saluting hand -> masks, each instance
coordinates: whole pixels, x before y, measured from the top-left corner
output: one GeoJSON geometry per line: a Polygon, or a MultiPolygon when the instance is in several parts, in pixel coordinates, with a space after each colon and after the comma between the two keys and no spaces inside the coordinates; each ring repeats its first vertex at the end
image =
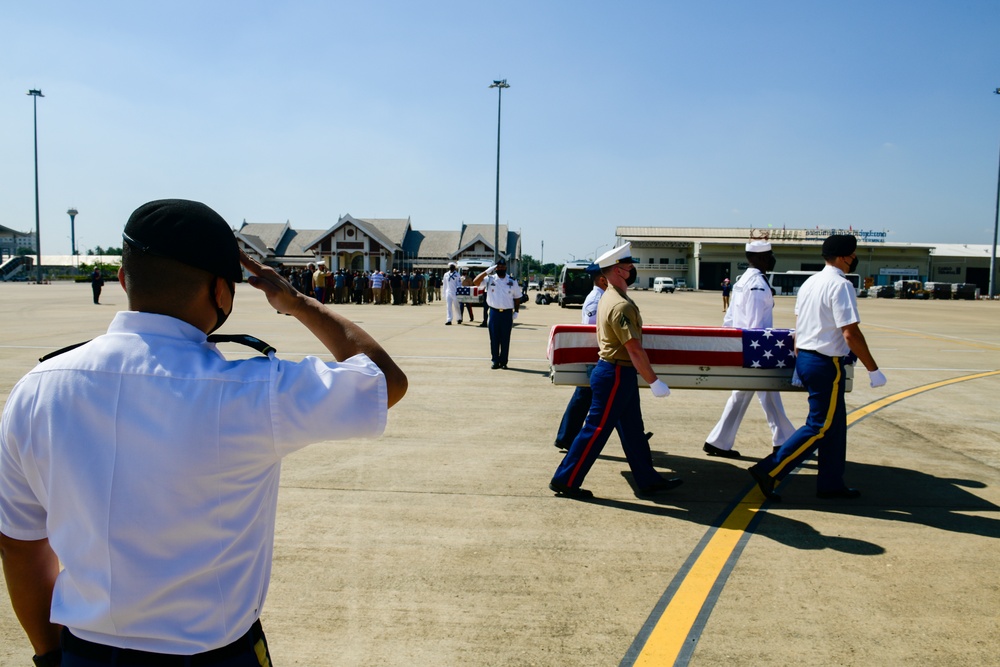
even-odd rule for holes
{"type": "Polygon", "coordinates": [[[270,305],[278,311],[284,314],[292,314],[301,304],[305,297],[297,290],[282,276],[272,268],[264,265],[249,256],[241,248],[240,253],[240,261],[242,265],[251,275],[246,282],[264,293],[270,305]]]}

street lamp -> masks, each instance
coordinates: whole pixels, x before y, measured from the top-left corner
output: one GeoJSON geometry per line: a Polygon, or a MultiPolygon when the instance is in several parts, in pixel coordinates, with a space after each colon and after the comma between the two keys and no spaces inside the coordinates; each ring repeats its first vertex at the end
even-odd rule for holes
{"type": "MultiPolygon", "coordinates": [[[[996,296],[995,284],[996,274],[995,270],[998,234],[998,226],[1000,226],[1000,167],[998,167],[998,182],[995,215],[995,220],[992,250],[990,257],[989,298],[992,299],[996,296]]],[[[1000,94],[1000,88],[996,88],[994,94],[1000,94]]]]}
{"type": "Polygon", "coordinates": [[[75,239],[75,218],[79,211],[74,207],[68,209],[67,213],[70,217],[71,221],[71,255],[76,256],[77,254],[75,239]]]}
{"type": "Polygon", "coordinates": [[[494,264],[498,261],[499,257],[499,194],[500,172],[500,127],[502,94],[502,90],[510,87],[505,80],[494,80],[492,85],[488,88],[498,88],[498,121],[497,144],[497,164],[496,187],[496,204],[495,235],[494,264]]]}
{"type": "Polygon", "coordinates": [[[42,259],[40,247],[40,226],[39,203],[38,172],[37,124],[37,97],[44,97],[41,90],[33,89],[28,91],[28,95],[33,96],[34,120],[34,167],[35,189],[36,236],[36,254],[37,258],[36,275],[36,282],[41,285],[41,269],[42,259]]]}
{"type": "Polygon", "coordinates": [[[594,260],[596,261],[597,256],[597,252],[601,249],[605,247],[610,244],[605,243],[600,245],[596,248],[595,248],[593,256],[594,260]]]}

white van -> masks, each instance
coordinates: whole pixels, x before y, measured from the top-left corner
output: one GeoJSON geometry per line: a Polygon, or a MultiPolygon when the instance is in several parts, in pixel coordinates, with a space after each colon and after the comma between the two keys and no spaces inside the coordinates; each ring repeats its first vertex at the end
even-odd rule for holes
{"type": "Polygon", "coordinates": [[[654,293],[660,293],[664,292],[673,293],[675,290],[675,284],[673,278],[669,277],[655,277],[653,284],[653,288],[654,293]]]}

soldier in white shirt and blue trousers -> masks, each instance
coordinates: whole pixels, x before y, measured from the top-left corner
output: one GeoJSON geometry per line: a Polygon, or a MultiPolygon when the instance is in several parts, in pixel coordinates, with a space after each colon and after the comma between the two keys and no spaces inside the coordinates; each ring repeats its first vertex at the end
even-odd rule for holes
{"type": "MultiPolygon", "coordinates": [[[[567,450],[582,427],[592,402],[592,391],[589,384],[576,388],[564,412],[554,444],[559,449],[567,450]]],[[[596,323],[598,304],[608,285],[607,280],[601,272],[600,266],[593,262],[586,268],[586,272],[593,278],[593,288],[584,301],[581,314],[581,324],[592,325],[596,323]]]]}
{"type": "Polygon", "coordinates": [[[501,256],[495,264],[477,276],[473,281],[473,285],[477,286],[486,281],[486,304],[489,310],[488,328],[490,334],[492,369],[507,368],[512,327],[519,308],[522,291],[518,281],[508,275],[506,260],[501,256]]]}
{"type": "Polygon", "coordinates": [[[844,277],[857,267],[857,239],[852,235],[831,235],[822,244],[822,254],[826,264],[821,272],[809,278],[799,290],[796,303],[796,372],[809,395],[809,413],[805,424],[776,450],[748,470],[764,495],[775,503],[782,498],[774,492],[775,486],[813,452],[818,451],[817,497],[822,498],[851,499],[860,497],[860,491],[847,487],[844,481],[847,433],[843,357],[852,352],[869,372],[872,388],[886,384],[886,377],[878,368],[859,326],[860,319],[854,285],[844,277]]]}

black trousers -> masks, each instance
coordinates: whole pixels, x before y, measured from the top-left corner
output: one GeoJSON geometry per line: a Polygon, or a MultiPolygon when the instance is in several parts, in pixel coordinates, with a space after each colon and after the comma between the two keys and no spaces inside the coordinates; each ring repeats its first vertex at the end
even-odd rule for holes
{"type": "Polygon", "coordinates": [[[63,654],[61,667],[198,667],[204,666],[219,667],[272,667],[271,661],[262,627],[258,619],[243,636],[226,646],[206,652],[188,656],[165,654],[117,648],[84,640],[73,635],[64,627],[61,640],[63,654]]]}

